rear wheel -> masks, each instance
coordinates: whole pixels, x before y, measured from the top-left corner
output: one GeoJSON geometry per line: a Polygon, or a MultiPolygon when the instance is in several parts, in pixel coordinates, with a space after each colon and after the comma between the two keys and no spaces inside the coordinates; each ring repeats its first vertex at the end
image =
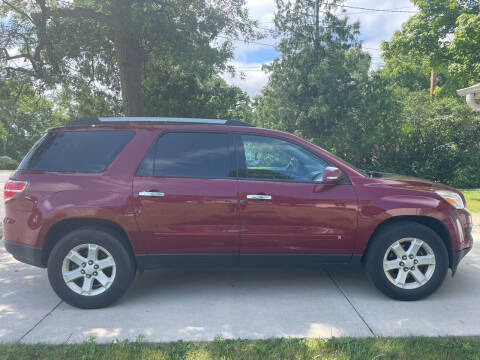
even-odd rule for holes
{"type": "Polygon", "coordinates": [[[376,235],[370,246],[366,257],[365,268],[367,275],[377,288],[389,297],[400,300],[417,300],[427,297],[439,288],[443,282],[448,270],[449,262],[447,249],[441,238],[431,229],[421,224],[413,222],[401,222],[389,226],[376,235]]]}
{"type": "Polygon", "coordinates": [[[48,274],[51,285],[60,298],[71,305],[82,308],[98,308],[108,306],[117,300],[127,289],[135,275],[135,266],[131,255],[115,232],[99,227],[85,227],[73,231],[60,239],[51,252],[48,263],[48,274]]]}

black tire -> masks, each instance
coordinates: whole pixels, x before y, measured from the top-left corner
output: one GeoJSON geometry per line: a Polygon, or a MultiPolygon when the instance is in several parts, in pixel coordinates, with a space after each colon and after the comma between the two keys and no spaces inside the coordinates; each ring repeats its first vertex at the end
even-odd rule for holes
{"type": "Polygon", "coordinates": [[[86,309],[101,308],[110,305],[120,298],[128,288],[135,276],[136,270],[132,252],[125,245],[120,237],[116,232],[106,228],[94,226],[89,226],[77,229],[63,236],[54,247],[51,252],[48,261],[48,275],[51,286],[59,297],[64,301],[73,306],[86,309]],[[109,287],[100,294],[89,296],[79,294],[72,290],[66,283],[63,277],[62,272],[63,261],[69,252],[75,247],[86,243],[99,245],[108,251],[115,261],[115,276],[109,287]]]}
{"type": "Polygon", "coordinates": [[[369,245],[364,264],[366,274],[370,281],[382,292],[386,295],[394,299],[406,301],[413,301],[422,299],[427,297],[437,290],[442,284],[448,271],[449,265],[449,258],[446,246],[437,233],[428,227],[418,223],[409,221],[402,221],[388,226],[381,230],[375,237],[369,245]],[[430,279],[426,283],[415,289],[405,289],[395,286],[388,278],[384,271],[383,264],[384,257],[389,247],[397,241],[401,239],[410,237],[420,239],[429,245],[435,256],[435,269],[430,279]]]}

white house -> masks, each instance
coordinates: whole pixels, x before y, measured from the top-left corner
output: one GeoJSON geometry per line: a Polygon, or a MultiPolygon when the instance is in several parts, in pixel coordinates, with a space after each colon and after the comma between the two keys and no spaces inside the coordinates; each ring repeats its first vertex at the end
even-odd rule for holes
{"type": "Polygon", "coordinates": [[[479,111],[480,111],[480,103],[479,103],[474,100],[479,99],[480,99],[480,83],[470,87],[458,90],[457,91],[458,95],[461,96],[465,96],[467,104],[473,109],[479,111]]]}

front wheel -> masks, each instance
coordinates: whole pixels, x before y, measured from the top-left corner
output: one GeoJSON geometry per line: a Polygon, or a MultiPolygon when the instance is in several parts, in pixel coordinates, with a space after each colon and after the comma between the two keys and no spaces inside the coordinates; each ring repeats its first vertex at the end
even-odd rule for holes
{"type": "Polygon", "coordinates": [[[378,289],[388,296],[398,300],[418,300],[429,296],[441,286],[447,274],[449,263],[448,252],[441,238],[431,229],[421,224],[413,222],[401,222],[389,226],[376,235],[371,244],[366,255],[365,264],[366,273],[368,277],[378,289]]]}
{"type": "Polygon", "coordinates": [[[133,260],[120,238],[115,232],[99,227],[85,227],[70,232],[60,239],[51,252],[48,262],[48,276],[52,287],[60,298],[71,305],[81,308],[99,308],[107,306],[116,301],[127,289],[135,275],[135,268],[133,260]]]}

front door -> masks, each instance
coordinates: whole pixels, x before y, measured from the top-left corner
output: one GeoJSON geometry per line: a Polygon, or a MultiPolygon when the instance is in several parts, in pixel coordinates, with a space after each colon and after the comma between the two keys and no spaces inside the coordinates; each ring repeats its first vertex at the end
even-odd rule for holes
{"type": "Polygon", "coordinates": [[[239,220],[237,206],[237,179],[228,177],[231,173],[232,157],[231,134],[217,132],[168,132],[161,135],[153,144],[137,172],[133,184],[133,191],[137,214],[136,218],[143,238],[150,244],[150,253],[169,254],[212,253],[239,254],[239,220]]]}
{"type": "Polygon", "coordinates": [[[236,140],[241,170],[239,185],[240,213],[241,221],[240,254],[352,254],[354,247],[354,233],[356,228],[357,198],[353,187],[347,179],[336,185],[322,184],[312,180],[320,177],[328,163],[316,154],[290,141],[275,137],[252,135],[239,135],[236,140]]]}

